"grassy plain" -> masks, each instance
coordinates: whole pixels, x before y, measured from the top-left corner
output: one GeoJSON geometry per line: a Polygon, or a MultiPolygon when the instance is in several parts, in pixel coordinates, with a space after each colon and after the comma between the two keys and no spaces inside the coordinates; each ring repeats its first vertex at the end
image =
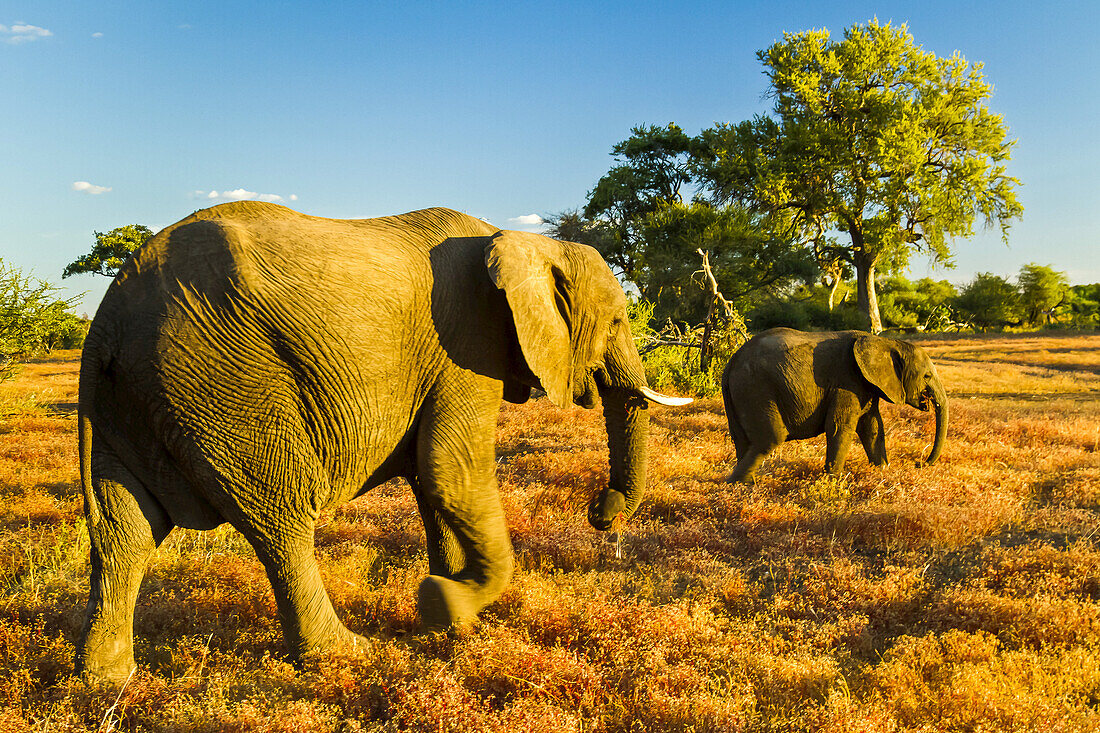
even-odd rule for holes
{"type": "Polygon", "coordinates": [[[121,693],[88,687],[71,677],[73,647],[87,591],[87,534],[83,527],[75,445],[76,351],[35,361],[0,392],[0,730],[341,731],[1096,731],[1100,725],[1100,335],[1049,335],[924,339],[953,400],[949,443],[938,465],[918,470],[912,464],[932,442],[932,417],[903,407],[884,409],[892,464],[876,470],[856,447],[840,482],[822,478],[823,441],[790,442],[766,462],[753,487],[726,484],[734,459],[719,401],[652,411],[651,486],[647,500],[616,543],[590,529],[574,505],[606,481],[606,451],[599,411],[559,410],[543,400],[502,410],[498,432],[499,477],[519,565],[514,581],[472,629],[450,635],[418,634],[414,589],[426,569],[423,532],[409,489],[389,484],[325,517],[316,531],[317,551],[333,601],[349,626],[371,640],[363,652],[314,656],[299,670],[284,661],[270,588],[248,545],[228,527],[205,533],[176,530],[155,557],[143,586],[137,614],[139,671],[121,693]]]}

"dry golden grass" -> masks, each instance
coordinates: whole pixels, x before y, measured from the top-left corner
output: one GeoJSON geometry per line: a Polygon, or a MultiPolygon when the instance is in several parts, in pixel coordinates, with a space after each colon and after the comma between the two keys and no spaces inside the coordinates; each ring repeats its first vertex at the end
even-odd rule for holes
{"type": "Polygon", "coordinates": [[[270,588],[247,543],[227,526],[205,533],[177,530],[159,551],[143,585],[137,616],[139,670],[122,693],[86,686],[71,676],[73,647],[87,591],[87,535],[82,523],[75,448],[76,352],[29,364],[0,393],[0,730],[345,731],[1094,731],[1100,723],[1100,335],[1031,335],[925,339],[953,399],[950,442],[937,466],[913,468],[932,440],[932,417],[906,408],[885,409],[892,464],[880,471],[854,449],[843,480],[822,477],[823,440],[788,443],[765,463],[752,487],[725,483],[735,460],[719,402],[701,401],[681,410],[653,409],[650,495],[620,535],[621,545],[589,528],[577,506],[607,479],[606,448],[599,411],[559,410],[543,400],[502,410],[498,432],[499,477],[518,562],[515,580],[472,629],[449,635],[421,635],[415,611],[415,587],[426,569],[423,532],[409,489],[397,481],[335,511],[317,528],[317,552],[334,603],[349,626],[371,642],[359,653],[315,655],[297,669],[284,661],[270,588]]]}

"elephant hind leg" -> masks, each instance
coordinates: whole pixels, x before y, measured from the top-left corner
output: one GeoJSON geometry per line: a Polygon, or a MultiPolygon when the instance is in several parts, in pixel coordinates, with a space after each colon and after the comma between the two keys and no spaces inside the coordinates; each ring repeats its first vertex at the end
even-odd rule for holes
{"type": "Polygon", "coordinates": [[[727,480],[731,483],[748,483],[769,453],[777,447],[779,444],[760,446],[751,443],[742,454],[739,450],[738,462],[727,480]]]}
{"type": "Polygon", "coordinates": [[[855,436],[856,428],[861,416],[861,409],[857,397],[846,391],[837,391],[828,402],[825,419],[826,457],[824,469],[827,474],[837,477],[842,473],[848,451],[855,436]]]}
{"type": "Polygon", "coordinates": [[[263,565],[273,589],[284,639],[291,657],[296,658],[309,651],[356,644],[359,637],[346,628],[338,618],[323,584],[315,554],[312,522],[302,522],[300,526],[285,526],[276,531],[260,532],[251,527],[241,528],[263,565]]]}
{"type": "Polygon", "coordinates": [[[166,513],[140,482],[111,451],[95,445],[92,455],[92,496],[87,499],[97,507],[87,506],[91,567],[89,597],[83,627],[76,654],[76,672],[89,678],[118,682],[124,681],[136,667],[133,652],[134,611],[140,585],[151,555],[172,529],[172,524],[166,513]]]}
{"type": "Polygon", "coordinates": [[[767,456],[787,439],[787,432],[774,406],[769,404],[759,414],[746,411],[743,420],[739,413],[736,420],[731,417],[730,422],[731,435],[736,448],[738,461],[728,479],[732,483],[740,482],[748,483],[767,456]]]}

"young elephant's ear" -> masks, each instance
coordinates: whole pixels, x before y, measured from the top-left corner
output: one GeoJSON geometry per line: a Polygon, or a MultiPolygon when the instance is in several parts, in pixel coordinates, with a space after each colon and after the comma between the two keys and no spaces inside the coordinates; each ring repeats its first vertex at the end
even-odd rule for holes
{"type": "Polygon", "coordinates": [[[906,398],[901,378],[904,365],[902,356],[891,340],[875,336],[858,336],[853,345],[854,356],[859,369],[865,378],[880,391],[889,402],[903,404],[906,398]]]}
{"type": "Polygon", "coordinates": [[[529,368],[540,381],[550,400],[561,408],[571,403],[573,394],[573,373],[570,342],[571,283],[560,266],[561,245],[545,236],[505,230],[495,235],[485,250],[485,262],[493,283],[504,292],[513,317],[520,348],[529,368]]]}

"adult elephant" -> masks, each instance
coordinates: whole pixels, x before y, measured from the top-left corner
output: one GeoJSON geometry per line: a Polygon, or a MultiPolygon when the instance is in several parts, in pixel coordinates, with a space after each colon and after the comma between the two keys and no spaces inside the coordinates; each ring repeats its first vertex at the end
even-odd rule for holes
{"type": "Polygon", "coordinates": [[[857,331],[810,333],[777,327],[753,337],[735,353],[726,366],[722,380],[724,404],[738,459],[729,481],[747,481],[769,453],[785,441],[826,435],[826,473],[840,474],[854,434],[858,435],[871,462],[879,467],[888,463],[879,399],[923,409],[935,408],[936,424],[934,443],[926,464],[935,462],[943,449],[948,423],[948,405],[945,392],[927,352],[914,344],[857,331]]]}
{"type": "Polygon", "coordinates": [[[649,390],[631,337],[623,290],[597,252],[589,247],[496,228],[477,218],[440,208],[368,220],[334,220],[309,216],[272,204],[245,201],[202,210],[157,234],[126,263],[104,297],[87,336],[81,364],[79,410],[81,471],[91,543],[91,587],[76,667],[90,678],[122,679],[133,670],[133,614],[138,588],[151,553],[175,526],[207,530],[228,521],[254,546],[273,587],[286,642],[292,655],[356,640],[337,618],[323,586],[313,551],[314,523],[322,512],[397,476],[410,481],[425,526],[430,575],[418,587],[418,608],[427,627],[442,628],[471,617],[498,597],[511,575],[513,559],[495,479],[494,437],[501,398],[520,404],[539,386],[556,405],[602,403],[609,437],[610,484],[590,502],[589,520],[605,531],[616,515],[634,512],[645,491],[647,400],[677,403],[649,390]]]}

